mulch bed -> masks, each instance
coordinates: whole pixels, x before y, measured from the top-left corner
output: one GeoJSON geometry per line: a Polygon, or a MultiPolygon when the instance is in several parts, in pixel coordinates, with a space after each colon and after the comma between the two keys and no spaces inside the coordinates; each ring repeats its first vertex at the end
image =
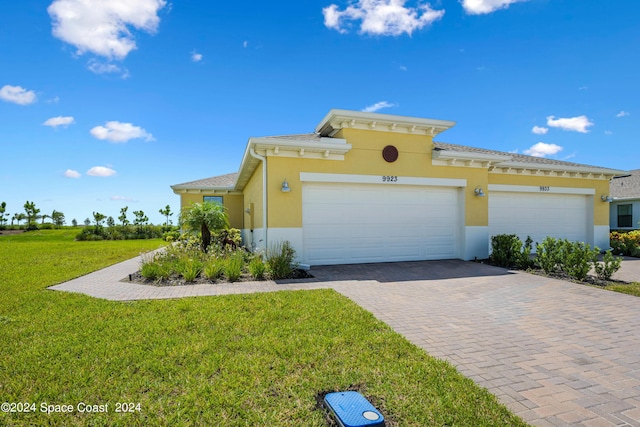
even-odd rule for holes
{"type": "MultiPolygon", "coordinates": [[[[140,272],[136,272],[123,279],[122,282],[130,282],[161,287],[166,286],[178,286],[202,284],[223,284],[249,282],[260,281],[259,279],[256,279],[247,273],[243,273],[237,282],[229,282],[225,280],[211,280],[204,277],[199,277],[191,282],[186,282],[182,276],[174,275],[168,279],[156,280],[150,280],[142,276],[140,272]]],[[[299,269],[295,269],[290,277],[282,280],[301,279],[314,278],[307,271],[299,269]]],[[[267,277],[261,281],[269,280],[267,277]]]]}
{"type": "Polygon", "coordinates": [[[25,232],[27,230],[0,230],[0,235],[12,235],[21,234],[25,232]]]}

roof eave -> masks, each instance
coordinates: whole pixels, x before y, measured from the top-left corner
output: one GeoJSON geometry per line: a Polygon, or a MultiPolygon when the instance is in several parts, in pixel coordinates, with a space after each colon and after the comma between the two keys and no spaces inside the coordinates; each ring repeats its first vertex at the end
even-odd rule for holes
{"type": "Polygon", "coordinates": [[[348,110],[332,109],[322,120],[315,129],[315,132],[322,136],[332,136],[340,130],[344,128],[361,128],[371,130],[421,134],[435,136],[442,132],[449,129],[455,125],[455,121],[450,121],[422,118],[418,118],[386,114],[352,111],[348,110]]]}

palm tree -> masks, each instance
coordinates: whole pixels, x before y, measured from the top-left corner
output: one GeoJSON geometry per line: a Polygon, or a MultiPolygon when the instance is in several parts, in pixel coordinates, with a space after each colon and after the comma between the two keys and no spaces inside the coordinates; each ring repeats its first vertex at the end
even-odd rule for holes
{"type": "Polygon", "coordinates": [[[23,213],[16,213],[14,216],[15,220],[17,221],[17,225],[20,226],[20,222],[27,219],[27,216],[23,213]]]}
{"type": "Polygon", "coordinates": [[[211,231],[225,229],[229,227],[228,219],[223,206],[217,203],[205,202],[194,204],[184,210],[181,217],[181,224],[188,230],[195,233],[201,232],[201,248],[206,253],[211,242],[211,231]]]}

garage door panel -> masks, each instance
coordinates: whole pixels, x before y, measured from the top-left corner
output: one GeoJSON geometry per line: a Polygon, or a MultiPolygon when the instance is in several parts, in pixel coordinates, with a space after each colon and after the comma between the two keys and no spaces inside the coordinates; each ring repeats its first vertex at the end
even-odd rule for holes
{"type": "Polygon", "coordinates": [[[303,233],[305,262],[313,265],[330,264],[452,258],[456,257],[459,222],[458,198],[456,189],[412,186],[310,183],[303,186],[303,233]],[[331,198],[332,193],[341,195],[331,198]]]}
{"type": "Polygon", "coordinates": [[[499,192],[491,192],[489,196],[489,232],[490,236],[501,234],[516,234],[523,242],[529,235],[534,241],[534,245],[548,236],[556,238],[564,238],[575,241],[586,241],[588,232],[588,211],[589,207],[587,197],[582,195],[546,194],[499,192]]]}

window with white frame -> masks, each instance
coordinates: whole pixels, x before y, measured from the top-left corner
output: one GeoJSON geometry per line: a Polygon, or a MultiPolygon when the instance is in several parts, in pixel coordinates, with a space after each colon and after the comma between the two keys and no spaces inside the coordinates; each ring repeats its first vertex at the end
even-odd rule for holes
{"type": "Polygon", "coordinates": [[[626,204],[624,205],[618,205],[617,207],[618,223],[618,227],[632,227],[632,204],[626,204]]]}

